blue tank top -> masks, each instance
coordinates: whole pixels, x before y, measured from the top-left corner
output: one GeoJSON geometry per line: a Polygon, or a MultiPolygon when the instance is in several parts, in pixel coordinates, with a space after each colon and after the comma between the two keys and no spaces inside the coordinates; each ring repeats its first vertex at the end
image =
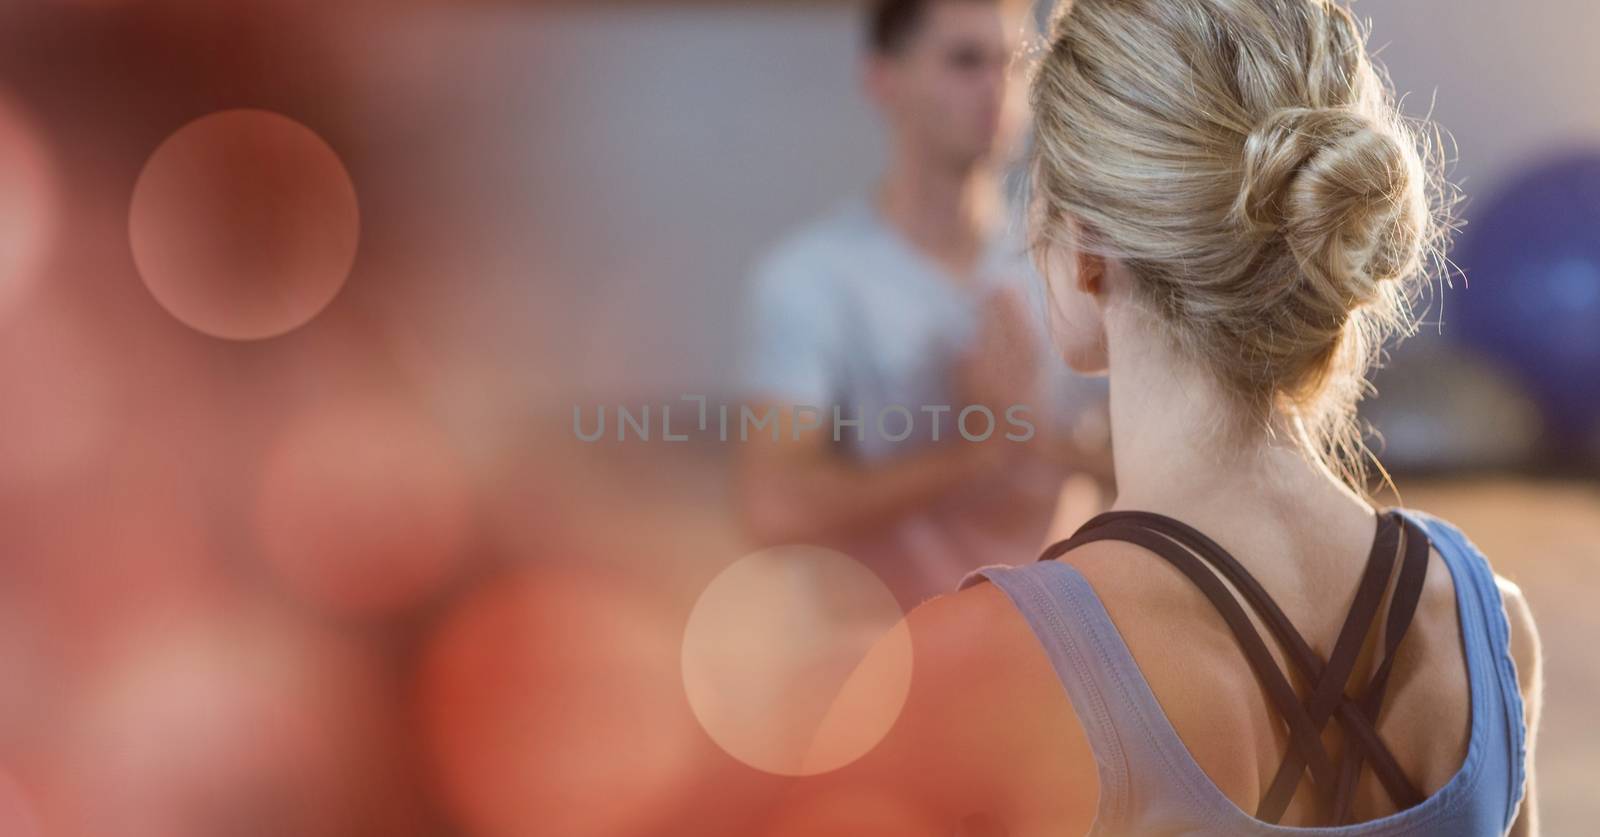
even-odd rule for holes
{"type": "Polygon", "coordinates": [[[1169,721],[1100,600],[1084,576],[1062,560],[1042,560],[1026,566],[991,566],[970,572],[959,584],[961,590],[986,580],[995,583],[1016,606],[1044,648],[1082,724],[1096,760],[1100,791],[1092,835],[1309,835],[1385,837],[1392,835],[1495,835],[1509,831],[1525,793],[1526,742],[1522,700],[1509,644],[1509,622],[1487,558],[1456,528],[1426,514],[1403,510],[1399,515],[1425,532],[1453,579],[1469,683],[1471,716],[1467,756],[1456,774],[1440,789],[1413,806],[1376,820],[1341,826],[1308,828],[1272,825],[1239,808],[1200,768],[1169,721]]]}

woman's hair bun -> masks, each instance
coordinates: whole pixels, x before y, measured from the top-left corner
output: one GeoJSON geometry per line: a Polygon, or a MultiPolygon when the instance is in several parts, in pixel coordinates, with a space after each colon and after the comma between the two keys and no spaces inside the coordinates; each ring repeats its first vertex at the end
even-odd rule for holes
{"type": "Polygon", "coordinates": [[[1258,125],[1245,140],[1241,189],[1234,210],[1236,220],[1250,233],[1266,236],[1281,235],[1319,299],[1335,310],[1324,312],[1342,319],[1353,309],[1378,299],[1383,282],[1402,279],[1419,270],[1430,220],[1422,159],[1415,141],[1401,122],[1347,107],[1279,109],[1258,125]]]}
{"type": "Polygon", "coordinates": [[[1074,0],[1059,4],[1030,85],[1040,242],[1062,241],[1125,266],[1137,302],[1158,318],[1179,354],[1210,370],[1257,427],[1288,416],[1318,458],[1359,484],[1364,447],[1355,407],[1368,389],[1364,377],[1389,337],[1415,329],[1414,304],[1431,268],[1441,268],[1451,200],[1432,127],[1401,115],[1386,77],[1371,59],[1365,29],[1342,0],[1074,0]]]}

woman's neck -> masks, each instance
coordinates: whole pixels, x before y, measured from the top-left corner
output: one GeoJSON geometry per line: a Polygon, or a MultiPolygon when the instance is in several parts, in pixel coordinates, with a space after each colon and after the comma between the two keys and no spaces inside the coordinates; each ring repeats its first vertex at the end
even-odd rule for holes
{"type": "Polygon", "coordinates": [[[1241,418],[1238,407],[1212,373],[1175,351],[1155,318],[1142,310],[1125,310],[1107,313],[1107,339],[1110,358],[1110,413],[1118,495],[1115,508],[1187,514],[1201,519],[1223,517],[1242,509],[1295,509],[1308,503],[1339,502],[1367,504],[1309,455],[1290,421],[1279,419],[1269,428],[1241,418]]]}

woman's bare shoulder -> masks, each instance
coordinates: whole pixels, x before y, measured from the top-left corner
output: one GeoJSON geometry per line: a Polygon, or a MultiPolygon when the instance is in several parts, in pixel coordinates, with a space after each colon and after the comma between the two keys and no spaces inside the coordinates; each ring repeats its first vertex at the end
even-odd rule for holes
{"type": "MultiPolygon", "coordinates": [[[[1529,704],[1535,704],[1540,693],[1541,677],[1541,641],[1532,611],[1521,588],[1515,583],[1497,574],[1495,578],[1507,615],[1510,631],[1509,643],[1513,659],[1517,669],[1519,684],[1525,697],[1533,697],[1529,704]]],[[[1537,716],[1537,705],[1531,705],[1526,708],[1531,713],[1530,727],[1537,716]]]]}
{"type": "MultiPolygon", "coordinates": [[[[1040,641],[1004,590],[992,583],[981,583],[925,601],[905,617],[913,654],[911,682],[893,729],[870,755],[848,770],[869,784],[896,784],[941,808],[939,818],[986,814],[1012,825],[1036,822],[1090,824],[1098,790],[1096,769],[1086,735],[1040,641]]],[[[872,653],[851,680],[881,681],[874,668],[895,665],[891,654],[872,653]]]]}

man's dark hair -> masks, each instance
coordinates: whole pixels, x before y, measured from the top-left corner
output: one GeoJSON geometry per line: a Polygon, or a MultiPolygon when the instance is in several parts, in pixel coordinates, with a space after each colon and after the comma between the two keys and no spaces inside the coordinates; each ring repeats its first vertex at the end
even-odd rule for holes
{"type": "Polygon", "coordinates": [[[901,51],[912,39],[924,21],[930,8],[940,2],[947,2],[951,0],[869,0],[867,7],[867,46],[872,53],[880,55],[892,55],[901,51]]]}
{"type": "Polygon", "coordinates": [[[930,6],[939,0],[872,0],[868,6],[867,25],[867,45],[872,53],[883,55],[899,53],[911,39],[923,21],[930,6]]]}

